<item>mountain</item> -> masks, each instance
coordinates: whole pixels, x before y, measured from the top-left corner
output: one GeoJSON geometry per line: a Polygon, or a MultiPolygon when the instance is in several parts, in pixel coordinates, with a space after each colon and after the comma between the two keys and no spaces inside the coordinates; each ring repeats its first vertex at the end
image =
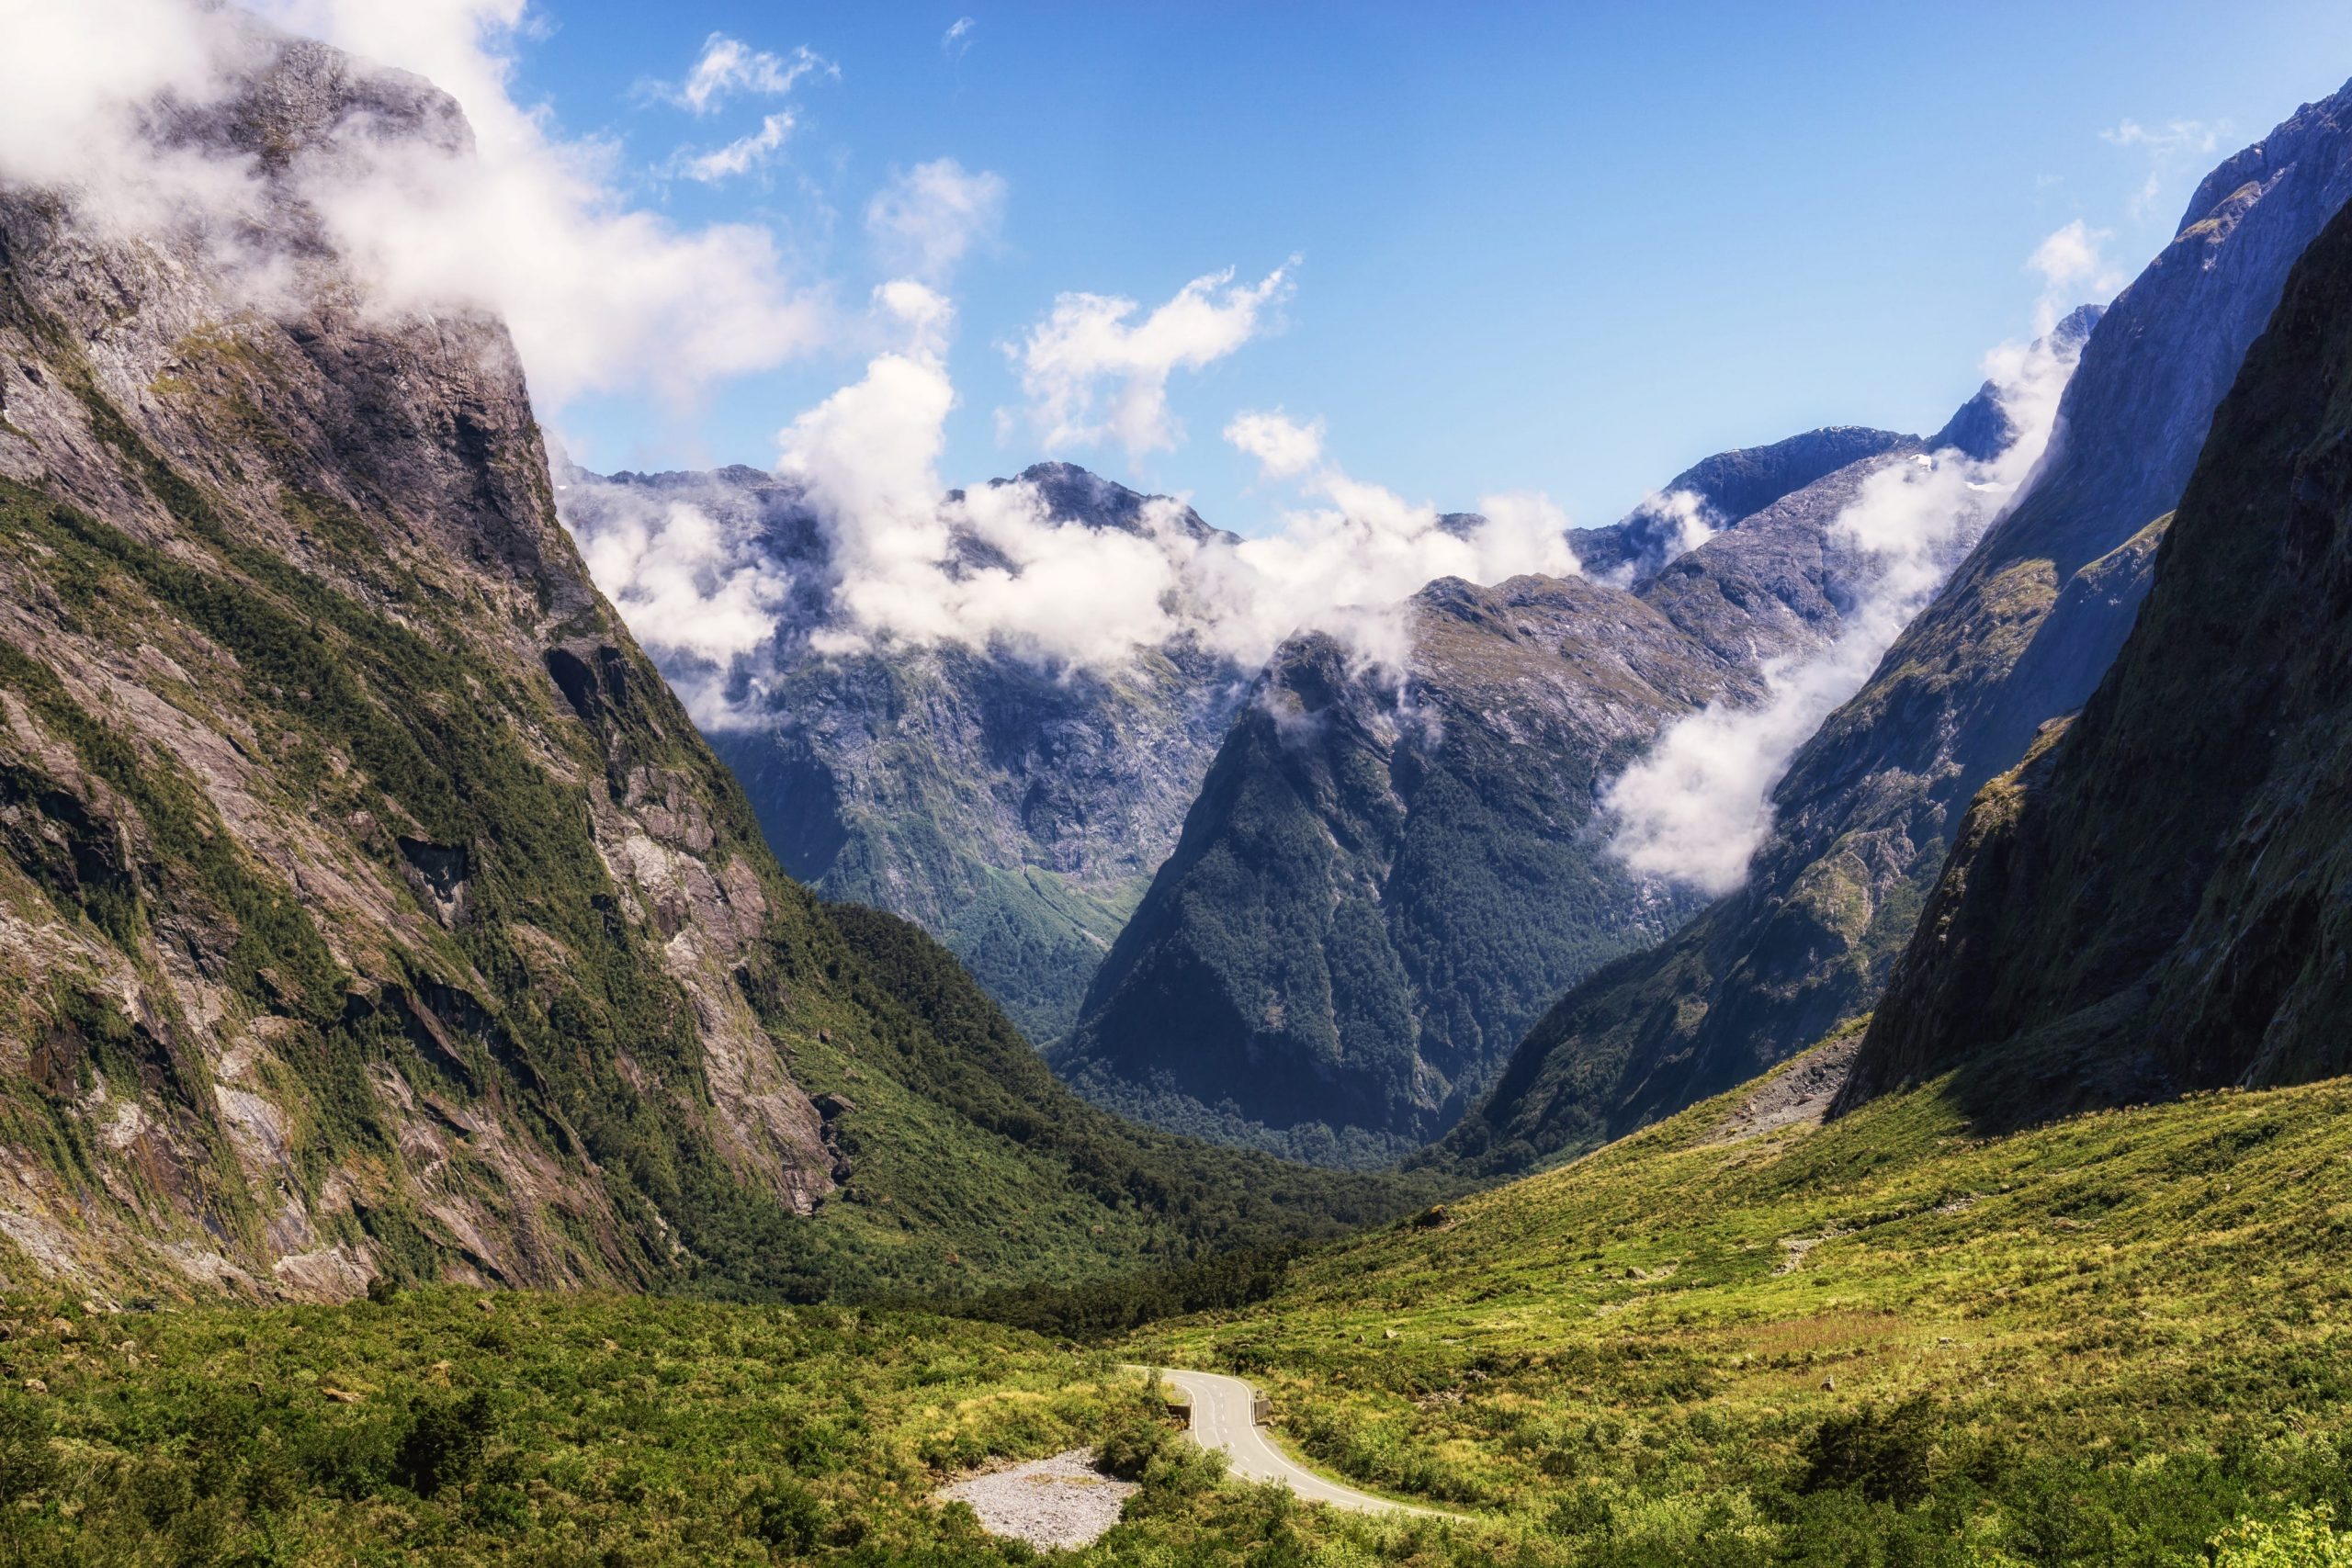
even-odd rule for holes
{"type": "Polygon", "coordinates": [[[2342,676],[2352,656],[2352,208],[2338,213],[2298,263],[2276,312],[2216,414],[2200,459],[2155,554],[2154,584],[2122,650],[2077,718],[2049,729],[2023,761],[1980,792],[1862,1044],[1841,1104],[1974,1062],[1963,1092],[1979,1115],[2004,1122],[2057,1114],[2085,1102],[2165,1097],[2191,1088],[2295,1082],[2352,1071],[2352,932],[2344,898],[2352,847],[2343,782],[2352,775],[2352,699],[2342,676]]]}
{"type": "MultiPolygon", "coordinates": [[[[707,474],[568,474],[558,503],[591,556],[648,513],[683,509],[719,536],[727,570],[755,562],[792,586],[765,607],[761,646],[743,649],[760,672],[756,689],[741,675],[696,707],[714,748],[742,781],[768,840],[789,873],[832,899],[884,908],[919,922],[961,957],[1033,1040],[1053,1041],[1069,1029],[1084,986],[1168,851],[1247,684],[1248,672],[1187,637],[1141,650],[1109,672],[1040,659],[1019,649],[952,641],[811,646],[839,626],[830,536],[797,484],[738,467],[707,474]]],[[[1142,536],[1158,509],[1187,540],[1213,535],[1190,508],[1137,493],[1069,464],[1040,464],[997,486],[1029,491],[1047,515],[1066,525],[1142,536]]],[[[668,645],[649,630],[657,662],[685,691],[725,677],[687,635],[668,645]]],[[[990,564],[988,544],[964,530],[957,544],[970,564],[990,564]]]]}
{"type": "Polygon", "coordinates": [[[596,589],[562,525],[520,369],[503,328],[463,310],[401,314],[337,262],[303,194],[319,171],[469,156],[471,137],[453,104],[426,84],[207,11],[222,48],[223,96],[157,103],[146,121],[181,174],[209,159],[254,182],[225,248],[200,220],[143,228],[59,191],[0,188],[0,1280],[68,1278],[80,1290],[343,1297],[377,1279],[672,1287],[767,1294],[960,1289],[1117,1270],[1359,1220],[1399,1201],[1384,1183],[1303,1172],[1125,1127],[1062,1091],[980,993],[925,938],[829,912],[775,866],[746,799],[596,589]]]}
{"type": "Polygon", "coordinates": [[[1732,525],[1853,463],[1913,445],[1915,437],[1861,427],[1839,426],[1812,431],[1760,447],[1736,448],[1710,457],[1683,471],[1620,522],[1608,527],[1572,530],[1570,537],[1585,574],[1625,586],[1652,576],[1668,562],[1694,547],[1716,529],[1732,525]]]}
{"type": "MultiPolygon", "coordinates": [[[[1561,989],[1611,959],[1654,942],[1689,916],[1697,900],[1631,871],[1610,851],[1598,795],[1669,722],[1707,704],[1752,705],[1764,700],[1768,662],[1818,651],[1836,638],[1871,562],[1836,526],[1874,474],[1926,459],[1914,438],[1838,430],[1703,464],[1692,473],[1750,478],[1710,491],[1727,506],[1758,499],[1829,453],[1864,455],[1740,516],[1714,511],[1711,536],[1629,590],[1588,579],[1518,578],[1488,589],[1453,580],[1432,584],[1403,608],[1410,651],[1401,671],[1368,663],[1326,635],[1295,637],[1273,658],[1216,756],[1176,848],[1088,989],[1079,1030],[1051,1055],[1089,1098],[1153,1122],[1323,1161],[1359,1163],[1396,1156],[1444,1131],[1487,1082],[1528,1026],[1561,989]]],[[[1637,513],[1615,537],[1639,541],[1656,520],[1637,513]]]]}
{"type": "Polygon", "coordinates": [[[1902,633],[1866,685],[1799,750],[1772,795],[1774,831],[1753,858],[1747,883],[1657,950],[1621,961],[1574,989],[1532,1030],[1487,1102],[1471,1113],[1438,1157],[1476,1169],[1510,1170],[1593,1143],[1746,1078],[1872,1007],[1912,931],[1961,816],[1980,785],[2012,766],[2042,725],[2081,706],[2132,626],[2165,519],[2177,504],[2217,405],[2275,305],[2291,264],[2352,193],[2352,88],[2297,114],[2203,180],[2175,238],[2096,323],[2064,392],[2051,447],[2012,506],[1935,601],[1902,633]]]}

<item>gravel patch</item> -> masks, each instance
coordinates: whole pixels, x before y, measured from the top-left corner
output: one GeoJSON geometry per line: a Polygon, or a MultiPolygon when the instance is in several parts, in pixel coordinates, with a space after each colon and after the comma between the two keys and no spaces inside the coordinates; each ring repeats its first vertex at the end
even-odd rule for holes
{"type": "Polygon", "coordinates": [[[1094,1469],[1092,1450],[1081,1449],[1004,1470],[979,1474],[940,1490],[933,1499],[940,1504],[961,1501],[971,1506],[982,1527],[991,1535],[1016,1538],[1041,1548],[1074,1548],[1091,1543],[1118,1523],[1125,1502],[1139,1488],[1094,1469]]]}

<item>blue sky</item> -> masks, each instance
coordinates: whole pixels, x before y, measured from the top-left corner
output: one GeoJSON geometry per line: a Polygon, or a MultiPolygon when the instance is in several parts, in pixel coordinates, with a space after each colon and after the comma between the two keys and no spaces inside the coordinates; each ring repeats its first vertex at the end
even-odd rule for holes
{"type": "MultiPolygon", "coordinates": [[[[688,223],[723,218],[773,226],[800,276],[853,311],[887,275],[862,222],[866,202],[895,171],[944,156],[1006,182],[1000,231],[957,270],[946,479],[965,483],[1058,455],[1148,489],[1187,491],[1213,523],[1256,533],[1280,501],[1217,433],[1245,407],[1324,420],[1332,457],[1361,478],[1449,508],[1501,490],[1544,491],[1582,524],[1604,523],[1697,457],[1835,422],[1930,430],[1973,388],[1984,351],[2030,329],[2041,284],[2024,263],[2050,231],[2080,219],[2126,276],[2161,245],[2204,168],[2352,74],[2352,6],[2298,3],[1922,6],[1796,6],[1010,5],[541,0],[515,88],[570,136],[609,140],[633,196],[688,223]],[[1278,324],[1168,389],[1185,438],[1171,451],[1072,445],[1047,454],[1027,424],[1000,425],[1022,392],[1005,351],[1069,289],[1163,301],[1192,278],[1228,267],[1253,282],[1297,257],[1278,324]],[[780,55],[806,47],[839,69],[696,117],[634,89],[685,75],[713,32],[780,55]],[[677,154],[752,134],[781,106],[797,123],[765,168],[710,186],[658,174],[677,154]]],[[[861,372],[869,344],[848,342],[679,406],[629,395],[574,400],[555,422],[594,467],[774,463],[779,427],[861,372]]]]}

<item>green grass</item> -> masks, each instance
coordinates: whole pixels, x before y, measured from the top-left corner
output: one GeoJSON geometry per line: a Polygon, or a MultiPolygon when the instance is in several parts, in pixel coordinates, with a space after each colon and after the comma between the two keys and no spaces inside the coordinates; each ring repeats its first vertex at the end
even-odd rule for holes
{"type": "Polygon", "coordinates": [[[967,1538],[970,1526],[922,1506],[941,1477],[993,1453],[1052,1451],[1153,1414],[1140,1389],[1099,1357],[1075,1361],[1032,1337],[955,1320],[821,1309],[764,1309],[616,1296],[549,1297],[437,1290],[336,1308],[211,1309],[101,1315],[23,1296],[6,1303],[0,1437],[0,1562],[758,1562],[810,1551],[877,1561],[967,1538]]]}
{"type": "Polygon", "coordinates": [[[2305,1505],[2352,1506],[2352,1086],[2337,1083],[2096,1114],[1994,1140],[1973,1140],[1936,1088],[1893,1099],[1833,1125],[1711,1143],[1730,1101],[1720,1100],[1571,1165],[1302,1260],[1262,1306],[1147,1330],[1130,1355],[1245,1372],[1271,1387],[1282,1428],[1303,1454],[1359,1483],[1498,1517],[1546,1560],[2193,1562],[2231,1519],[2305,1505]]]}
{"type": "Polygon", "coordinates": [[[412,1292],[388,1304],[88,1314],[55,1297],[0,1304],[0,1562],[1027,1562],[1029,1554],[922,1500],[965,1467],[1103,1440],[1148,1482],[1123,1525],[1084,1555],[1103,1563],[2005,1563],[2296,1564],[2342,1562],[2352,1504],[2352,1082],[2098,1113],[1996,1139],[1972,1139],[1934,1085],[1832,1124],[1713,1142],[1730,1102],[1718,1100],[1570,1166],[1302,1257],[1262,1304],[1158,1325],[1118,1343],[1083,1346],[997,1325],[870,1309],[763,1307],[653,1298],[412,1292]],[[1272,1391],[1278,1436],[1305,1459],[1371,1489],[1468,1514],[1468,1521],[1364,1517],[1303,1508],[1162,1441],[1159,1401],[1115,1365],[1147,1359],[1240,1371],[1272,1391]]]}

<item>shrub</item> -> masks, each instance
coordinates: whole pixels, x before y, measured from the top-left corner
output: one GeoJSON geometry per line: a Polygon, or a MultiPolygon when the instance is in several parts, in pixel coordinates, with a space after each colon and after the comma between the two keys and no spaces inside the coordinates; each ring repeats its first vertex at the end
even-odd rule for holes
{"type": "Polygon", "coordinates": [[[745,1501],[741,1515],[745,1532],[781,1551],[796,1554],[807,1552],[817,1544],[823,1524],[823,1509],[815,1496],[797,1482],[787,1478],[766,1482],[745,1501]]]}
{"type": "Polygon", "coordinates": [[[61,1467],[51,1443],[51,1427],[44,1414],[21,1396],[0,1397],[0,1507],[11,1507],[21,1501],[35,1498],[53,1486],[59,1479],[61,1467]]]}
{"type": "Polygon", "coordinates": [[[2278,1521],[2242,1519],[2214,1539],[2211,1544],[2213,1568],[2352,1568],[2352,1533],[2335,1529],[2332,1509],[2324,1504],[2316,1508],[2293,1508],[2278,1521]]]}
{"type": "Polygon", "coordinates": [[[1866,1405],[1849,1414],[1826,1417],[1804,1441],[1801,1450],[1808,1467],[1799,1489],[1806,1493],[1855,1488],[1871,1500],[1908,1506],[1923,1498],[1929,1489],[1928,1461],[1934,1435],[1934,1409],[1922,1396],[1888,1408],[1866,1405]]]}
{"type": "Polygon", "coordinates": [[[489,1393],[478,1390],[461,1398],[443,1401],[420,1401],[413,1408],[411,1423],[394,1452],[394,1477],[420,1496],[432,1496],[446,1486],[465,1484],[480,1473],[488,1439],[496,1422],[489,1393]]]}
{"type": "Polygon", "coordinates": [[[1097,1460],[1102,1468],[1124,1480],[1140,1481],[1150,1465],[1170,1445],[1172,1435],[1165,1425],[1144,1413],[1131,1412],[1111,1425],[1098,1446],[1097,1460]]]}

